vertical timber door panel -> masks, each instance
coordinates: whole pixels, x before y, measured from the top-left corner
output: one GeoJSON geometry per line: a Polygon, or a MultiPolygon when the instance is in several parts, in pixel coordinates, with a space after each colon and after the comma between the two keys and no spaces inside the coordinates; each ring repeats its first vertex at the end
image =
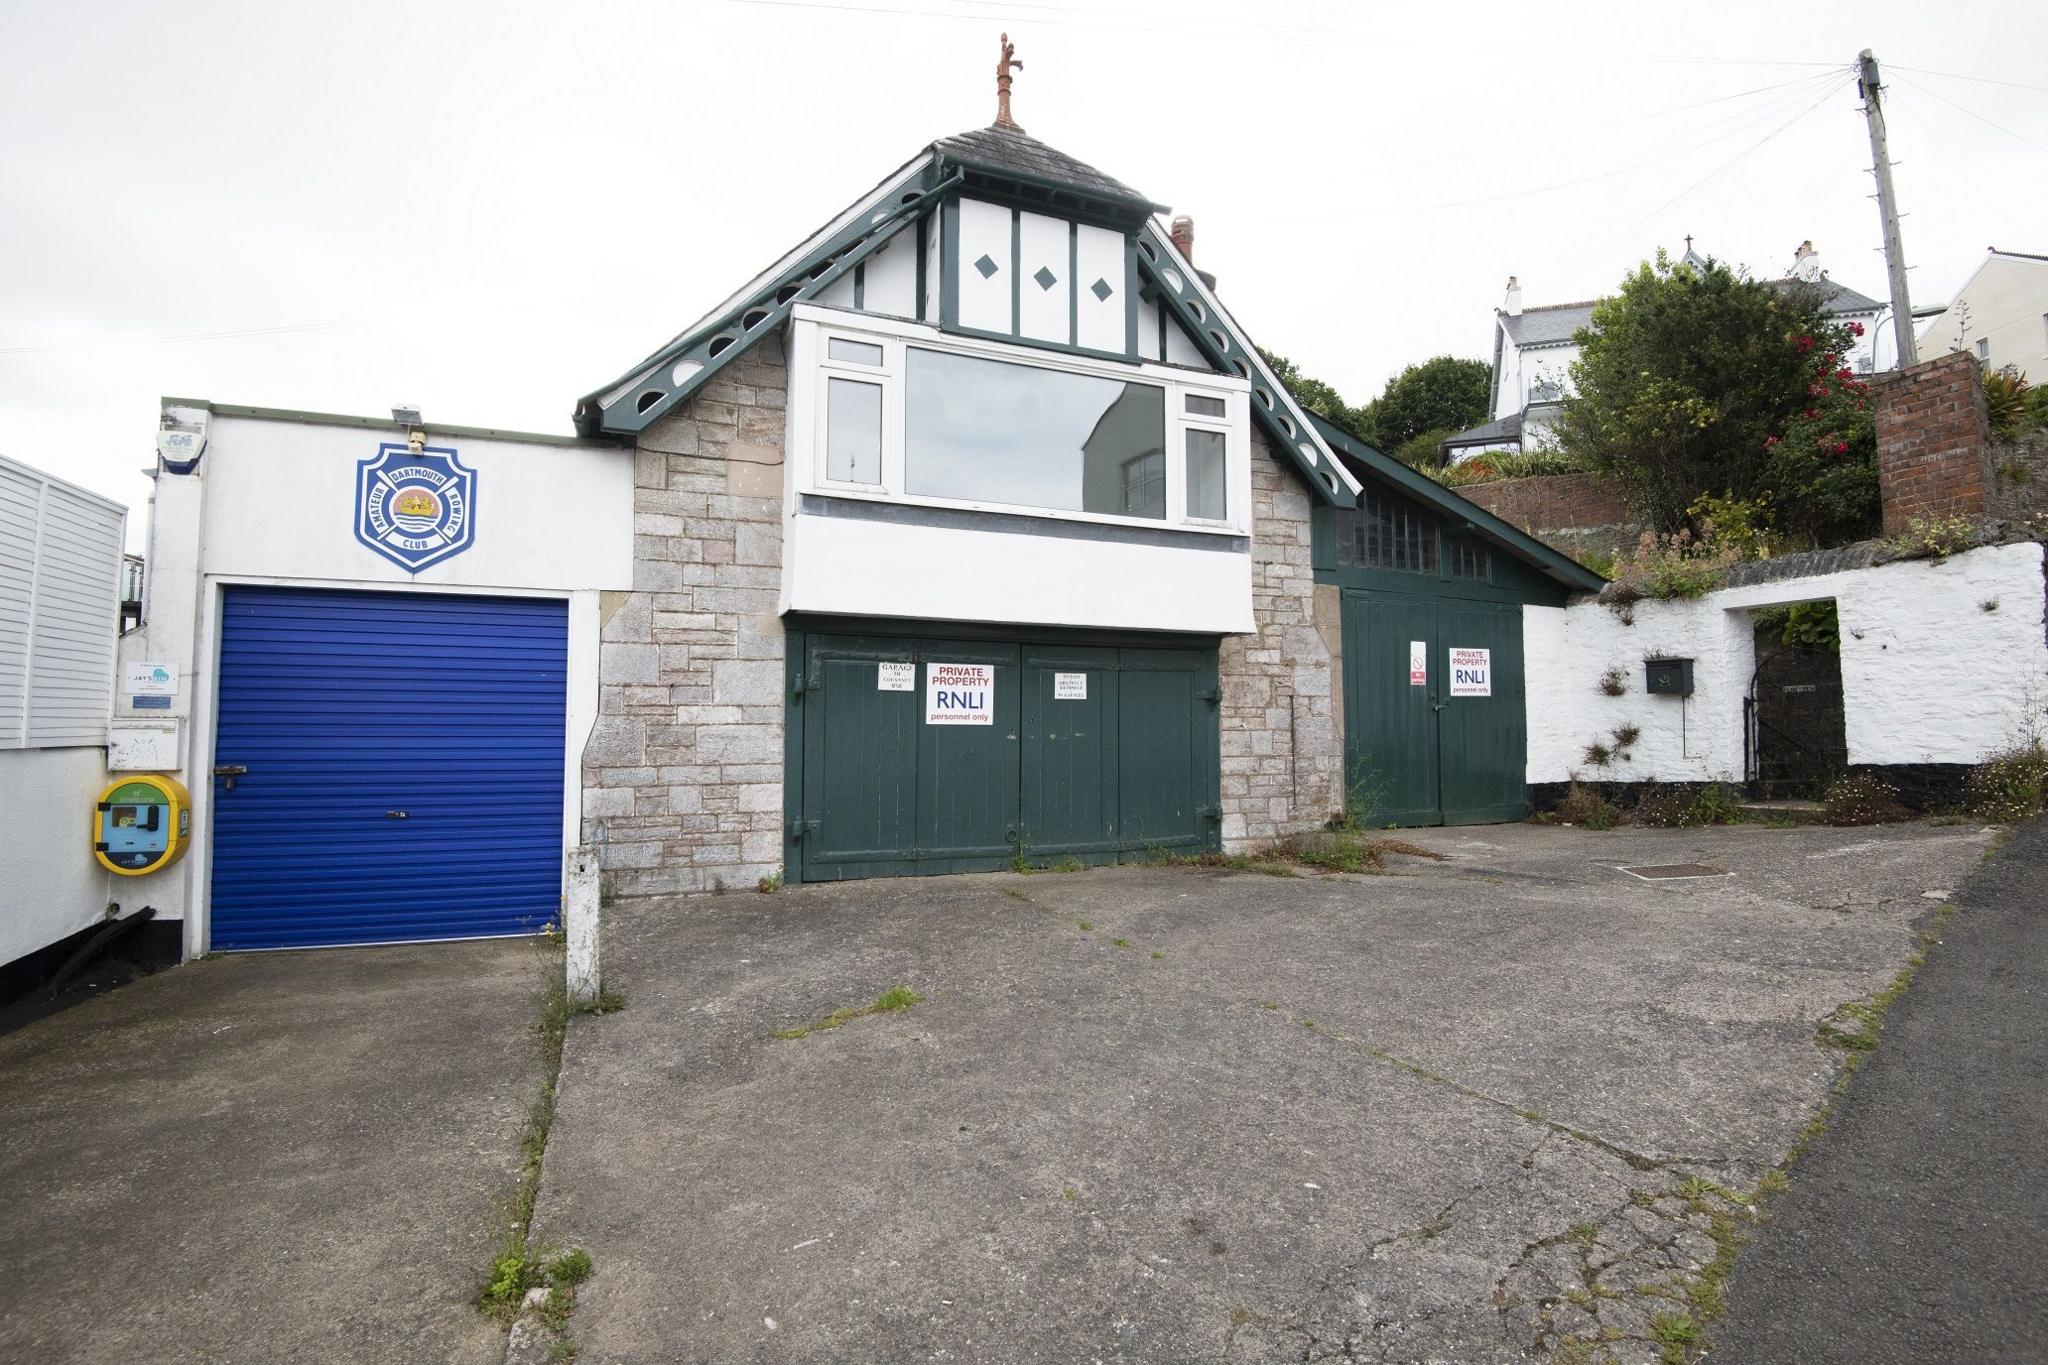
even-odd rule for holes
{"type": "Polygon", "coordinates": [[[922,640],[919,644],[917,766],[918,812],[917,870],[927,872],[994,870],[1015,857],[1019,818],[1020,776],[1020,651],[1017,645],[922,640]],[[993,665],[994,671],[993,725],[945,725],[924,722],[926,674],[933,663],[993,665]]]}
{"type": "Polygon", "coordinates": [[[1022,852],[1033,861],[1069,857],[1113,862],[1117,847],[1118,817],[1118,651],[1106,648],[1026,646],[1022,666],[1022,852]]]}
{"type": "Polygon", "coordinates": [[[1520,607],[1516,606],[1445,600],[1438,606],[1439,646],[1431,662],[1442,679],[1440,727],[1440,774],[1443,821],[1448,824],[1473,824],[1519,820],[1528,814],[1526,779],[1526,727],[1520,607]],[[1491,696],[1450,696],[1448,664],[1451,650],[1463,648],[1489,649],[1491,696]]]}
{"type": "Polygon", "coordinates": [[[1342,627],[1346,713],[1346,803],[1358,805],[1360,818],[1375,824],[1414,826],[1442,824],[1437,706],[1446,687],[1437,640],[1438,602],[1433,598],[1346,589],[1343,594],[1342,627]],[[1411,644],[1421,642],[1428,665],[1426,682],[1418,686],[1410,681],[1411,644]]]}
{"type": "Polygon", "coordinates": [[[1204,692],[1214,687],[1214,656],[1198,651],[1135,649],[1121,651],[1118,690],[1118,807],[1122,846],[1128,851],[1200,849],[1210,847],[1214,828],[1208,803],[1217,787],[1214,775],[1217,714],[1204,692]]]}
{"type": "Polygon", "coordinates": [[[922,717],[921,678],[917,676],[913,642],[886,638],[816,637],[809,644],[802,715],[804,756],[802,874],[807,881],[898,874],[916,870],[909,861],[917,830],[917,739],[922,717]],[[880,666],[887,661],[911,670],[912,688],[900,692],[880,689],[880,666]]]}

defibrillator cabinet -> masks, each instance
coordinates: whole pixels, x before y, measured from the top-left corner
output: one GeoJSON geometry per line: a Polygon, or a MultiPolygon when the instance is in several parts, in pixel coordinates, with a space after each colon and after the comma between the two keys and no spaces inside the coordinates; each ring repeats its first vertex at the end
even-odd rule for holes
{"type": "Polygon", "coordinates": [[[99,862],[110,871],[127,877],[145,874],[174,864],[185,854],[190,834],[189,794],[179,781],[159,775],[128,776],[108,786],[99,796],[92,824],[93,851],[99,862]]]}

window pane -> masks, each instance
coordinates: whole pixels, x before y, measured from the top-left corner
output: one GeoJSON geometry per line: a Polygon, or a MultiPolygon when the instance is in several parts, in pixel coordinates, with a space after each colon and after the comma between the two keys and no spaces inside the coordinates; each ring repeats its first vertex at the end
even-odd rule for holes
{"type": "Polygon", "coordinates": [[[850,362],[880,368],[884,362],[883,347],[877,345],[839,338],[830,338],[828,342],[828,354],[831,359],[850,362]]]}
{"type": "Polygon", "coordinates": [[[1188,394],[1185,401],[1185,412],[1190,415],[1223,418],[1226,414],[1226,401],[1221,398],[1195,394],[1188,394]]]}
{"type": "Polygon", "coordinates": [[[1338,545],[1340,565],[1432,574],[1436,572],[1436,539],[1434,522],[1419,508],[1394,495],[1369,488],[1361,495],[1357,508],[1340,513],[1340,526],[1345,528],[1338,545]]]}
{"type": "Polygon", "coordinates": [[[1463,536],[1452,536],[1447,534],[1445,538],[1451,575],[1456,578],[1486,581],[1490,579],[1490,552],[1486,546],[1463,536]]]}
{"type": "Polygon", "coordinates": [[[1227,517],[1226,472],[1226,439],[1223,433],[1201,430],[1187,430],[1186,434],[1186,512],[1189,517],[1220,521],[1227,517]]]}
{"type": "Polygon", "coordinates": [[[1161,387],[911,348],[906,363],[905,490],[912,494],[1061,510],[1164,519],[1164,392],[1161,387]]]}
{"type": "Polygon", "coordinates": [[[827,479],[839,482],[880,484],[882,388],[878,385],[836,378],[828,380],[827,421],[827,479]]]}

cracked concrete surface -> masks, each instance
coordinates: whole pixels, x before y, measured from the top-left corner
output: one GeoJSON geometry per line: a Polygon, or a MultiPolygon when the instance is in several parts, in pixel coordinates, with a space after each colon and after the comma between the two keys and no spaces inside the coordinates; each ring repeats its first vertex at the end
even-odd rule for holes
{"type": "Polygon", "coordinates": [[[1656,1360],[1653,1326],[1717,1254],[1712,1221],[1740,1213],[1718,1190],[1751,1191],[1824,1099],[1839,1059],[1814,1041],[1819,1018],[1882,987],[1912,951],[1912,926],[1985,850],[1982,830],[1920,825],[1880,831],[1732,829],[1594,832],[1524,826],[1416,833],[1449,862],[1399,861],[1401,875],[1288,879],[1180,868],[917,880],[619,905],[607,911],[606,966],[628,1009],[573,1024],[535,1227],[595,1259],[571,1329],[586,1361],[1381,1361],[1656,1360]],[[771,1034],[903,984],[927,997],[916,1009],[786,1041],[771,1034]],[[1622,875],[1618,864],[1695,862],[1728,868],[1729,879],[1656,884],[1622,875]]]}

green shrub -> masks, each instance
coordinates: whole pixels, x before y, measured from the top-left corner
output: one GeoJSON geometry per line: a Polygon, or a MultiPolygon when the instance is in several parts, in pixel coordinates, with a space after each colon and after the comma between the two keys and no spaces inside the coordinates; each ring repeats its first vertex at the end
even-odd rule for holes
{"type": "Polygon", "coordinates": [[[1968,781],[1968,806],[1978,817],[1997,823],[2018,823],[2041,812],[2048,789],[2048,745],[2033,737],[1988,758],[1978,765],[1968,781]]]}
{"type": "Polygon", "coordinates": [[[1440,481],[1452,488],[1507,479],[1556,475],[1584,472],[1586,466],[1553,450],[1537,450],[1524,453],[1498,452],[1485,453],[1439,471],[1440,481]]]}
{"type": "Polygon", "coordinates": [[[1929,558],[1938,561],[1972,547],[1976,539],[1976,523],[1968,516],[1957,514],[1945,517],[1914,517],[1905,531],[1887,540],[1886,545],[1896,559],[1929,558]]]}
{"type": "Polygon", "coordinates": [[[1594,791],[1583,786],[1573,778],[1565,795],[1556,808],[1555,815],[1559,821],[1599,831],[1613,829],[1618,817],[1618,809],[1594,791]]]}
{"type": "Polygon", "coordinates": [[[1671,828],[1740,823],[1744,817],[1740,796],[1716,782],[1697,789],[1681,787],[1652,787],[1645,791],[1631,815],[1632,823],[1646,827],[1671,828]]]}
{"type": "Polygon", "coordinates": [[[1823,798],[1826,823],[1839,826],[1856,826],[1898,822],[1910,818],[1911,812],[1903,805],[1895,788],[1871,775],[1855,774],[1838,779],[1827,788],[1823,798]]]}

